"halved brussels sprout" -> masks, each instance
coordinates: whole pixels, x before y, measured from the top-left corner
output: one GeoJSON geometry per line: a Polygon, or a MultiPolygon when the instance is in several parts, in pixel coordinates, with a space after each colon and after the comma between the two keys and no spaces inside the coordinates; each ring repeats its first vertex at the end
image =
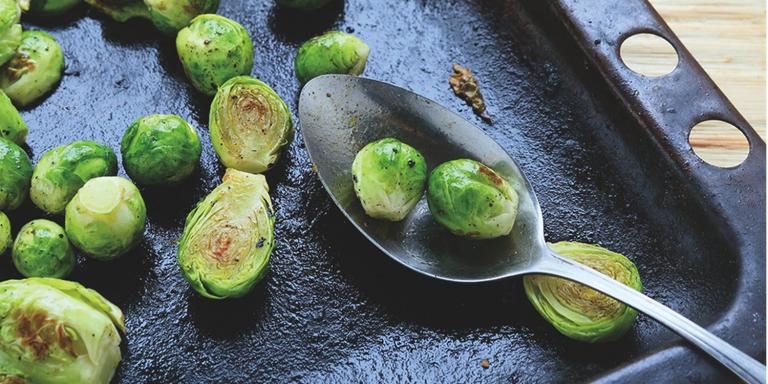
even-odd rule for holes
{"type": "Polygon", "coordinates": [[[8,139],[21,146],[25,141],[28,133],[28,129],[20,114],[12,102],[4,92],[0,91],[0,136],[8,139]]]}
{"type": "Polygon", "coordinates": [[[174,35],[181,29],[189,25],[192,19],[201,14],[211,14],[216,12],[219,6],[219,0],[144,0],[149,10],[150,17],[155,26],[162,32],[169,35],[174,35]]]}
{"type": "Polygon", "coordinates": [[[310,11],[318,9],[323,7],[328,4],[334,0],[278,0],[278,5],[305,11],[310,11]]]}
{"type": "Polygon", "coordinates": [[[14,210],[20,206],[26,198],[29,190],[32,173],[32,164],[27,154],[18,145],[7,139],[0,137],[0,210],[7,211],[14,210]]]}
{"type": "Polygon", "coordinates": [[[223,164],[227,167],[251,173],[261,173],[273,166],[278,160],[281,149],[289,144],[293,137],[293,125],[289,108],[283,100],[266,84],[256,79],[246,76],[239,76],[229,80],[220,87],[211,105],[209,122],[211,141],[223,164]]]}
{"type": "Polygon", "coordinates": [[[177,36],[176,43],[178,54],[185,72],[195,88],[208,95],[214,95],[218,87],[231,78],[236,76],[249,74],[252,70],[254,58],[253,44],[245,28],[237,22],[222,16],[211,14],[206,14],[195,17],[190,25],[180,30],[177,36]]]}
{"type": "Polygon", "coordinates": [[[414,148],[393,138],[385,138],[368,144],[357,153],[352,165],[352,172],[355,192],[367,215],[376,218],[394,221],[400,221],[413,209],[422,196],[427,178],[427,167],[423,156],[414,148]]]}
{"type": "Polygon", "coordinates": [[[479,239],[488,239],[508,235],[513,228],[518,210],[518,195],[506,180],[490,168],[479,162],[467,159],[459,159],[446,162],[435,168],[429,177],[427,197],[430,210],[435,220],[456,235],[479,239]]]}
{"type": "Polygon", "coordinates": [[[78,141],[70,144],[54,148],[45,153],[35,167],[32,177],[30,192],[31,199],[36,206],[49,213],[56,214],[63,213],[67,204],[82,186],[91,178],[105,176],[114,176],[117,171],[117,159],[111,148],[93,141],[78,141]]]}
{"type": "Polygon", "coordinates": [[[188,214],[183,235],[180,241],[177,259],[185,277],[194,289],[204,297],[219,299],[240,297],[248,293],[266,272],[270,255],[274,246],[274,217],[266,180],[263,175],[255,175],[227,168],[221,185],[216,188],[188,214]]]}
{"type": "Polygon", "coordinates": [[[142,197],[136,186],[126,179],[119,177],[98,177],[89,180],[77,193],[66,207],[65,222],[66,233],[74,246],[90,257],[101,260],[108,260],[113,259],[129,251],[137,245],[143,235],[146,219],[146,208],[142,197]]]}
{"type": "Polygon", "coordinates": [[[11,245],[13,240],[11,234],[11,225],[7,215],[0,211],[0,255],[2,255],[5,251],[11,245]]]}
{"type": "Polygon", "coordinates": [[[43,219],[37,219],[25,224],[20,230],[13,245],[12,256],[14,264],[19,272],[26,277],[41,277],[64,278],[71,272],[76,262],[75,255],[63,228],[55,222],[43,219]]]}
{"type": "Polygon", "coordinates": [[[7,63],[0,74],[0,86],[15,105],[23,107],[32,103],[52,90],[60,80],[64,69],[64,57],[61,48],[53,36],[41,31],[23,31],[21,42],[14,57],[7,63]]]}
{"type": "Polygon", "coordinates": [[[63,384],[82,383],[105,384],[109,383],[121,359],[119,330],[125,332],[123,315],[121,310],[98,293],[75,282],[49,278],[30,278],[21,280],[7,280],[0,283],[0,373],[0,377],[11,377],[10,383],[32,383],[63,384]]]}
{"type": "Polygon", "coordinates": [[[196,169],[202,150],[202,145],[194,128],[178,115],[160,115],[156,114],[139,118],[130,125],[123,136],[121,144],[121,150],[124,167],[131,178],[142,185],[168,185],[177,183],[185,179],[196,169]]]}
{"type": "MultiPolygon", "coordinates": [[[[544,275],[530,275],[524,277],[524,288],[528,298],[538,312],[561,333],[576,340],[594,343],[614,340],[619,338],[632,326],[638,312],[626,305],[597,291],[570,280],[544,275]]],[[[596,245],[573,242],[561,242],[553,244],[549,244],[550,248],[561,255],[576,261],[600,272],[642,293],[643,288],[638,271],[634,264],[624,256],[596,245]]]]}
{"type": "Polygon", "coordinates": [[[29,10],[32,13],[45,16],[50,16],[59,15],[73,8],[82,2],[80,0],[31,0],[29,10]]]}
{"type": "Polygon", "coordinates": [[[369,47],[361,40],[350,34],[337,31],[332,31],[313,38],[301,45],[294,62],[295,72],[302,85],[315,77],[326,74],[341,74],[360,75],[364,71],[370,51],[369,47]]]}
{"type": "Polygon", "coordinates": [[[142,0],[83,0],[89,5],[97,9],[119,22],[124,22],[130,19],[140,17],[150,19],[149,10],[142,0]]]}

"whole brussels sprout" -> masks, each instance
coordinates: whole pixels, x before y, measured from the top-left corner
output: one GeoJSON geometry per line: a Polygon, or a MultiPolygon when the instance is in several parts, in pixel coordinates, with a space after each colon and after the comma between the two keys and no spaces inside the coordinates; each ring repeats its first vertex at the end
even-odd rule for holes
{"type": "Polygon", "coordinates": [[[59,15],[73,8],[81,3],[81,0],[31,0],[29,10],[31,13],[45,16],[50,16],[59,15]]]}
{"type": "Polygon", "coordinates": [[[400,221],[413,209],[422,196],[427,178],[427,167],[423,156],[414,148],[393,138],[385,138],[368,144],[357,153],[352,165],[352,172],[355,192],[367,215],[375,218],[393,221],[400,221]]]}
{"type": "Polygon", "coordinates": [[[208,95],[214,95],[218,87],[231,78],[240,75],[246,75],[250,73],[253,67],[254,55],[253,44],[245,28],[233,20],[213,14],[206,14],[195,17],[190,25],[180,30],[177,36],[176,43],[178,54],[185,72],[195,88],[208,95]]]}
{"type": "Polygon", "coordinates": [[[21,12],[20,3],[16,0],[0,0],[0,65],[4,64],[16,54],[16,50],[21,43],[22,37],[22,27],[20,23],[21,12]]]}
{"type": "Polygon", "coordinates": [[[219,6],[219,0],[143,0],[148,8],[151,20],[160,31],[168,35],[174,35],[181,29],[189,25],[192,19],[201,14],[211,14],[216,12],[219,6]]]}
{"type": "Polygon", "coordinates": [[[19,112],[5,93],[0,91],[0,136],[8,139],[21,146],[25,141],[28,133],[28,129],[19,112]]]}
{"type": "Polygon", "coordinates": [[[165,185],[177,183],[185,179],[196,169],[202,150],[202,145],[195,130],[183,119],[176,115],[150,115],[136,120],[128,128],[122,138],[121,149],[124,167],[131,178],[140,184],[147,185],[165,185]]]}
{"type": "Polygon", "coordinates": [[[277,163],[281,150],[292,141],[294,132],[290,111],[286,103],[266,84],[256,79],[246,76],[238,76],[227,81],[219,89],[213,100],[210,111],[209,127],[212,144],[223,164],[227,167],[250,173],[262,173],[277,163]]]}
{"type": "Polygon", "coordinates": [[[14,264],[19,272],[26,277],[41,277],[64,278],[71,272],[76,262],[75,255],[63,228],[55,222],[43,219],[38,219],[25,224],[20,230],[13,245],[12,256],[14,264]]]}
{"type": "Polygon", "coordinates": [[[137,245],[143,235],[146,219],[146,208],[142,197],[138,189],[129,180],[119,177],[97,177],[86,182],[66,207],[65,222],[66,233],[74,246],[90,257],[100,260],[111,260],[129,251],[137,245]]]}
{"type": "Polygon", "coordinates": [[[7,215],[0,211],[0,255],[2,255],[5,251],[11,245],[13,240],[11,234],[11,225],[7,215]]]}
{"type": "Polygon", "coordinates": [[[111,148],[92,141],[77,141],[70,144],[54,148],[45,153],[39,161],[34,170],[31,183],[30,194],[31,199],[36,206],[45,211],[52,214],[63,213],[67,204],[82,186],[91,178],[105,176],[114,176],[117,172],[117,159],[111,148]]]}
{"type": "Polygon", "coordinates": [[[278,5],[305,11],[310,11],[318,9],[323,7],[328,4],[334,0],[278,0],[278,5]]]}
{"type": "Polygon", "coordinates": [[[23,31],[21,43],[15,55],[5,66],[0,74],[0,86],[15,105],[23,107],[32,103],[53,89],[60,80],[64,69],[64,57],[61,48],[53,36],[41,31],[23,31]]]}
{"type": "Polygon", "coordinates": [[[267,269],[269,258],[274,246],[274,217],[266,180],[263,175],[255,175],[228,168],[221,184],[216,188],[190,212],[187,217],[183,234],[179,244],[177,259],[185,277],[194,289],[204,297],[219,299],[240,297],[248,293],[263,276],[267,269]]]}
{"type": "Polygon", "coordinates": [[[362,41],[351,34],[335,31],[331,31],[311,39],[301,45],[294,62],[295,71],[299,81],[303,84],[315,77],[327,74],[341,74],[360,75],[364,71],[370,51],[369,47],[362,41]]]}
{"type": "Polygon", "coordinates": [[[50,278],[29,278],[21,280],[7,280],[0,283],[0,334],[0,377],[11,378],[4,383],[27,383],[65,384],[78,383],[108,384],[121,359],[119,330],[125,332],[123,315],[119,308],[94,291],[74,282],[50,278]]]}
{"type": "Polygon", "coordinates": [[[0,210],[7,211],[14,210],[20,206],[26,198],[29,190],[32,173],[32,164],[28,156],[18,145],[7,139],[0,137],[0,210]]]}
{"type": "Polygon", "coordinates": [[[119,22],[124,22],[133,18],[143,18],[150,19],[149,10],[142,0],[83,0],[89,5],[99,10],[113,19],[119,22]]]}
{"type": "MultiPolygon", "coordinates": [[[[622,336],[632,326],[637,315],[637,311],[626,305],[593,289],[569,280],[545,275],[529,275],[524,277],[524,287],[527,297],[537,311],[562,334],[574,339],[591,343],[615,340],[622,336]]],[[[642,293],[643,288],[638,271],[634,264],[624,256],[596,245],[573,242],[560,242],[553,244],[549,244],[550,248],[559,254],[592,268],[642,293]]]]}
{"type": "Polygon", "coordinates": [[[488,239],[508,235],[513,228],[518,210],[518,195],[506,180],[490,168],[479,162],[467,159],[459,159],[446,162],[435,168],[429,177],[427,195],[430,210],[435,220],[456,235],[479,239],[488,239]]]}

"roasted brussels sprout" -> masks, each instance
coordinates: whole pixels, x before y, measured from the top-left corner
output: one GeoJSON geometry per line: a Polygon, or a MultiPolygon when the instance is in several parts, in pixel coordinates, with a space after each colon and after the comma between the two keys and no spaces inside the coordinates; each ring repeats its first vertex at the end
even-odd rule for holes
{"type": "Polygon", "coordinates": [[[20,23],[21,12],[20,3],[16,0],[0,0],[0,65],[4,64],[14,56],[22,40],[22,27],[20,23]]]}
{"type": "Polygon", "coordinates": [[[435,168],[429,177],[427,197],[430,210],[435,220],[456,235],[479,239],[488,239],[508,235],[513,228],[518,209],[518,195],[507,181],[490,168],[479,162],[467,159],[459,159],[446,162],[435,168]]]}
{"type": "Polygon", "coordinates": [[[144,185],[166,185],[178,183],[186,178],[196,169],[202,150],[202,146],[195,129],[179,116],[175,115],[150,115],[136,120],[128,128],[122,138],[121,149],[123,164],[130,177],[138,183],[144,185]]]}
{"type": "Polygon", "coordinates": [[[46,16],[50,16],[59,15],[73,8],[82,2],[79,0],[31,0],[30,3],[29,11],[34,14],[46,16]]]}
{"type": "Polygon", "coordinates": [[[60,80],[64,69],[64,57],[61,48],[53,36],[41,31],[23,31],[21,43],[14,57],[7,63],[0,74],[0,86],[3,90],[17,106],[23,107],[32,103],[53,89],[60,80]]]}
{"type": "Polygon", "coordinates": [[[263,175],[255,175],[228,168],[221,184],[216,188],[190,212],[187,217],[177,256],[178,262],[185,277],[194,289],[204,297],[219,299],[238,297],[247,294],[263,276],[267,269],[269,258],[274,246],[274,218],[266,180],[263,175]]]}
{"type": "Polygon", "coordinates": [[[334,0],[278,0],[278,5],[286,7],[304,11],[310,11],[318,9],[323,7],[328,4],[334,0]]]}
{"type": "Polygon", "coordinates": [[[50,278],[30,278],[21,280],[7,280],[0,283],[0,365],[0,377],[13,378],[3,383],[28,383],[62,384],[81,383],[104,384],[109,383],[121,358],[120,346],[121,338],[118,330],[125,332],[123,315],[119,308],[94,291],[74,282],[50,278]]]}
{"type": "Polygon", "coordinates": [[[281,149],[290,143],[294,134],[290,110],[284,101],[266,84],[256,79],[246,76],[239,76],[229,80],[220,87],[211,105],[209,123],[212,143],[223,164],[227,167],[250,173],[260,173],[266,171],[277,162],[281,149]]]}
{"type": "Polygon", "coordinates": [[[28,129],[20,114],[7,95],[0,90],[0,136],[8,139],[21,146],[25,141],[28,133],[28,129]]]}
{"type": "Polygon", "coordinates": [[[130,19],[139,17],[149,19],[149,10],[142,0],[83,0],[89,5],[97,9],[119,22],[124,22],[130,19]]]}
{"type": "Polygon", "coordinates": [[[129,180],[119,177],[99,177],[88,180],[66,207],[65,222],[66,233],[73,245],[87,255],[93,258],[101,260],[108,260],[113,259],[129,251],[138,244],[143,234],[146,220],[146,208],[142,197],[138,189],[129,180]]]}
{"type": "Polygon", "coordinates": [[[201,14],[211,14],[216,12],[219,6],[219,0],[143,0],[148,8],[151,19],[157,28],[162,32],[169,35],[174,35],[181,29],[189,25],[192,19],[201,14]]]}
{"type": "Polygon", "coordinates": [[[178,54],[185,72],[195,88],[208,95],[214,95],[218,87],[231,78],[240,75],[246,75],[250,73],[253,67],[254,55],[253,44],[245,28],[233,20],[213,14],[206,14],[195,17],[190,25],[180,30],[177,36],[176,43],[178,54]]]}
{"type": "Polygon", "coordinates": [[[54,148],[45,153],[39,161],[34,170],[31,183],[30,194],[31,199],[36,206],[49,213],[56,214],[63,213],[67,204],[81,187],[91,178],[105,176],[114,176],[117,171],[117,159],[112,149],[104,145],[90,141],[78,141],[70,144],[54,148]]]}
{"type": "Polygon", "coordinates": [[[64,278],[71,272],[76,262],[75,255],[63,228],[55,222],[43,219],[37,219],[29,222],[20,229],[13,246],[12,257],[14,264],[19,272],[26,277],[41,277],[64,278]]]}
{"type": "Polygon", "coordinates": [[[400,221],[413,209],[422,196],[427,178],[427,167],[423,156],[414,148],[393,138],[385,138],[368,144],[357,153],[352,165],[352,172],[355,192],[367,215],[375,218],[393,221],[400,221]]]}
{"type": "Polygon", "coordinates": [[[0,255],[2,255],[5,251],[11,245],[13,240],[11,234],[11,225],[7,215],[0,211],[0,255]]]}
{"type": "MultiPolygon", "coordinates": [[[[524,277],[524,288],[528,298],[538,312],[561,333],[573,339],[592,343],[615,340],[623,335],[633,324],[637,314],[634,309],[599,292],[578,283],[565,279],[544,275],[530,275],[524,277]]],[[[575,242],[560,242],[549,245],[551,249],[563,256],[574,260],[600,272],[642,293],[643,288],[638,271],[633,263],[624,256],[599,246],[575,242]]]]}
{"type": "Polygon", "coordinates": [[[7,139],[0,137],[0,210],[7,211],[13,210],[19,207],[26,198],[29,190],[32,171],[32,164],[28,156],[18,145],[7,139]]]}
{"type": "Polygon", "coordinates": [[[305,83],[315,77],[326,74],[341,74],[360,75],[364,71],[370,51],[369,47],[362,41],[351,34],[336,31],[332,31],[313,38],[301,45],[296,56],[294,64],[296,74],[301,83],[305,83]]]}

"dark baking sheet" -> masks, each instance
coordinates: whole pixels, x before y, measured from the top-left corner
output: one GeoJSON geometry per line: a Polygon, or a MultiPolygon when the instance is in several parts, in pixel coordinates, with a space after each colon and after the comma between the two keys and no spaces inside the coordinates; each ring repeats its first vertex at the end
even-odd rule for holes
{"type": "MultiPolygon", "coordinates": [[[[186,285],[176,264],[175,253],[187,211],[219,182],[223,171],[208,140],[207,121],[210,99],[195,92],[183,76],[172,39],[160,38],[148,22],[118,24],[82,7],[63,19],[27,21],[25,27],[48,30],[60,40],[66,54],[66,76],[54,94],[22,114],[30,127],[29,150],[35,161],[51,147],[79,139],[97,140],[116,148],[126,126],[139,115],[176,112],[198,128],[204,143],[201,169],[189,182],[169,190],[143,190],[149,217],[145,239],[136,251],[108,264],[81,257],[72,278],[100,291],[124,310],[128,332],[115,382],[550,382],[606,380],[717,382],[734,378],[650,319],[640,315],[634,329],[616,343],[589,345],[568,340],[542,320],[525,299],[519,279],[480,285],[457,285],[426,279],[397,265],[367,242],[337,210],[313,173],[299,135],[277,167],[267,173],[277,214],[275,247],[268,276],[246,298],[218,303],[201,298],[186,285]],[[490,368],[481,368],[481,359],[489,359],[490,368]]],[[[240,22],[252,33],[256,55],[253,75],[270,84],[296,112],[299,85],[293,75],[292,60],[298,43],[329,28],[354,32],[373,48],[365,76],[401,85],[437,101],[475,121],[517,159],[539,194],[548,241],[571,240],[598,243],[627,255],[638,264],[647,294],[702,324],[711,325],[728,340],[764,361],[765,347],[765,200],[764,142],[752,138],[753,154],[736,173],[724,175],[687,153],[679,138],[665,136],[672,128],[647,109],[657,100],[636,91],[604,58],[619,36],[610,34],[589,48],[591,26],[621,27],[620,20],[655,16],[642,1],[407,1],[349,0],[308,16],[278,9],[269,1],[224,1],[219,12],[240,22]],[[481,83],[494,124],[486,125],[450,93],[446,80],[455,61],[473,69],[481,83]],[[592,7],[619,4],[610,8],[618,17],[592,7]]],[[[14,228],[42,215],[29,203],[10,215],[14,228]]],[[[18,277],[7,256],[0,261],[0,278],[18,277]]],[[[682,115],[689,111],[690,99],[663,100],[682,115]]],[[[694,63],[692,76],[707,88],[712,84],[694,63]]],[[[719,92],[713,92],[728,113],[741,119],[719,92]]],[[[741,128],[754,133],[742,119],[741,128]]]]}

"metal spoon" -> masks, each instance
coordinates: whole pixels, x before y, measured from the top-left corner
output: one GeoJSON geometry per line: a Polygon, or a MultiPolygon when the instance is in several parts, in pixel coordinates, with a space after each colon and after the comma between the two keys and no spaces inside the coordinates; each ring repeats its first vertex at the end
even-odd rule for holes
{"type": "Polygon", "coordinates": [[[706,352],[748,383],[766,383],[766,367],[757,361],[678,313],[642,294],[596,271],[558,255],[547,247],[544,239],[542,217],[534,191],[515,161],[496,143],[479,128],[429,99],[395,86],[367,79],[343,75],[326,75],[314,79],[304,86],[300,96],[299,112],[304,142],[324,186],[340,209],[357,228],[383,252],[410,269],[431,277],[456,282],[482,282],[529,274],[548,274],[565,278],[584,284],[623,302],[657,320],[706,352]],[[394,137],[417,148],[427,160],[430,169],[442,162],[458,158],[472,158],[488,165],[509,180],[519,195],[519,212],[511,235],[499,239],[480,241],[465,239],[453,235],[432,220],[424,198],[405,220],[396,224],[367,217],[353,192],[351,165],[356,154],[367,143],[385,137],[394,137]]]}

